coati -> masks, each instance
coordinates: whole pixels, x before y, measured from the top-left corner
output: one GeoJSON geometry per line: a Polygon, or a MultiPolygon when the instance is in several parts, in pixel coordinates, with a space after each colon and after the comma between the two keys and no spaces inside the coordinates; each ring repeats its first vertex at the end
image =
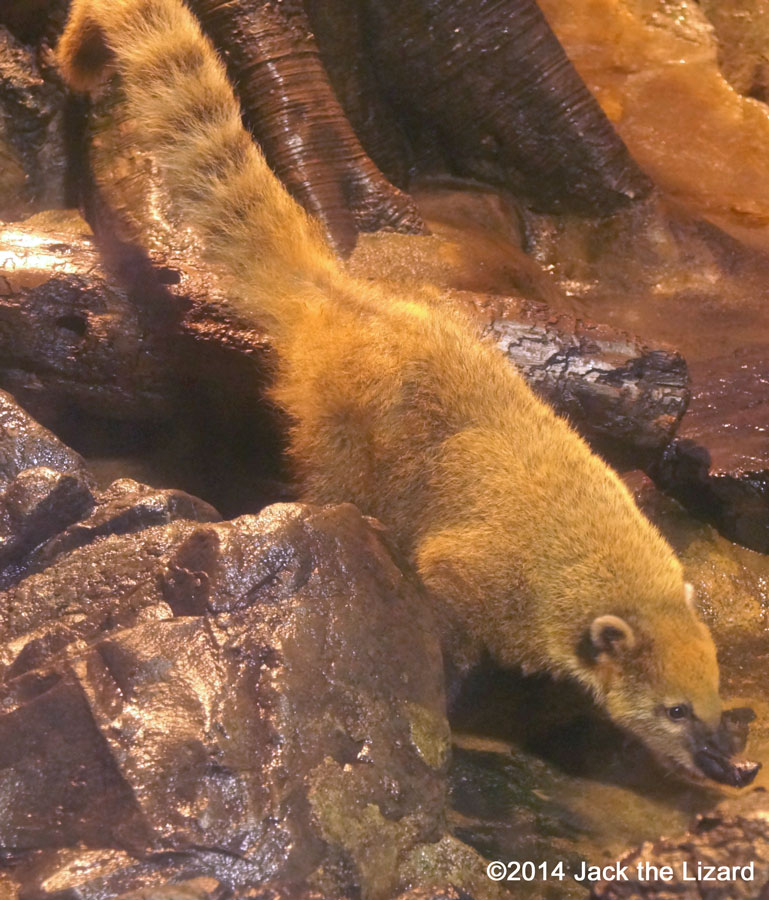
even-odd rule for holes
{"type": "Polygon", "coordinates": [[[269,330],[280,359],[274,394],[292,418],[291,450],[307,500],[319,503],[351,502],[388,525],[444,617],[457,625],[452,651],[467,659],[467,646],[485,647],[500,664],[577,679],[616,722],[641,739],[664,762],[696,779],[706,774],[727,781],[724,753],[716,766],[721,708],[716,651],[709,631],[697,617],[680,566],[668,544],[639,511],[621,481],[547,405],[538,399],[494,347],[482,342],[467,321],[424,296],[399,297],[348,276],[336,262],[313,220],[289,197],[242,126],[240,112],[220,60],[182,0],[74,0],[57,55],[64,78],[78,91],[97,90],[106,70],[117,68],[137,127],[155,157],[183,220],[199,233],[209,260],[225,271],[233,308],[269,330]]]}

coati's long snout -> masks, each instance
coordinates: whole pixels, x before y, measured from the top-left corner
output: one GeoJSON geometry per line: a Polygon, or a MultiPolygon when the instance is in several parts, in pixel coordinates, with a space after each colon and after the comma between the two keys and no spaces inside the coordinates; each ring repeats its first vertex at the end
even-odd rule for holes
{"type": "Polygon", "coordinates": [[[724,710],[718,730],[714,733],[703,727],[697,736],[693,756],[694,763],[706,777],[723,784],[736,787],[745,787],[752,783],[762,766],[758,763],[733,758],[744,750],[747,740],[748,726],[756,717],[752,709],[744,707],[724,710]]]}

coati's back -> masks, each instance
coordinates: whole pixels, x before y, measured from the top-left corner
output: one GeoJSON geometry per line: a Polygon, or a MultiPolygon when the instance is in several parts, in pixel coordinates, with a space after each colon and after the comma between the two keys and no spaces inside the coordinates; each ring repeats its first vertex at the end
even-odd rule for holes
{"type": "Polygon", "coordinates": [[[291,447],[310,499],[322,502],[352,501],[389,525],[434,598],[458,624],[467,644],[486,644],[502,663],[574,677],[587,686],[615,719],[647,741],[661,757],[693,773],[694,740],[703,727],[710,735],[719,720],[718,671],[711,637],[687,603],[681,569],[664,540],[641,515],[615,474],[532,392],[494,349],[481,343],[460,315],[435,308],[429,300],[391,298],[341,272],[315,225],[282,188],[245,131],[221,63],[181,0],[74,0],[58,54],[65,77],[79,89],[94,89],[107,62],[119,69],[130,109],[164,176],[180,214],[201,236],[208,258],[227,273],[234,308],[269,329],[281,358],[275,393],[295,421],[291,447]],[[686,730],[665,717],[674,706],[690,710],[686,730]]]}

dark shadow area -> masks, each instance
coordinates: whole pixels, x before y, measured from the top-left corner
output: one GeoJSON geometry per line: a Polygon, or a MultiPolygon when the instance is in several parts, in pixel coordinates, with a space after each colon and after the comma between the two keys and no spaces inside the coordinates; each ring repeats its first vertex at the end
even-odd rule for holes
{"type": "Polygon", "coordinates": [[[30,410],[65,443],[86,458],[102,488],[118,478],[129,477],[161,489],[171,488],[183,490],[210,503],[226,518],[257,512],[268,504],[297,499],[285,463],[284,449],[286,426],[277,411],[263,399],[257,402],[252,391],[233,395],[216,382],[208,380],[203,364],[198,378],[185,377],[177,384],[178,398],[173,414],[162,420],[125,421],[91,413],[74,404],[57,404],[55,408],[41,409],[34,404],[30,410]]]}
{"type": "Polygon", "coordinates": [[[463,734],[481,735],[533,754],[558,772],[568,776],[619,786],[681,809],[697,810],[717,797],[715,791],[685,781],[668,770],[638,741],[625,733],[604,716],[580,685],[567,681],[556,681],[544,675],[524,676],[518,672],[503,670],[485,661],[467,679],[452,704],[450,719],[452,729],[463,734]]]}

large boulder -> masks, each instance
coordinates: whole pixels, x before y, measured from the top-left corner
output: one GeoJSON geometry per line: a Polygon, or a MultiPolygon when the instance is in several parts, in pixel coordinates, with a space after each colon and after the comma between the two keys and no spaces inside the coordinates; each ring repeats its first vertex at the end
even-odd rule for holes
{"type": "MultiPolygon", "coordinates": [[[[0,477],[20,496],[21,486],[72,477],[84,500],[78,510],[56,488],[44,493],[52,513],[48,528],[39,529],[17,566],[6,569],[0,607],[0,860],[13,861],[12,869],[0,867],[0,896],[101,898],[120,895],[216,898],[247,892],[254,897],[390,897],[415,887],[439,896],[494,896],[477,854],[445,831],[446,781],[449,751],[441,656],[432,612],[414,581],[398,564],[381,526],[349,505],[325,508],[285,503],[224,523],[210,506],[179,491],[159,491],[124,478],[100,492],[80,459],[3,396],[6,427],[0,437],[0,477]]],[[[27,528],[27,520],[5,517],[10,541],[27,528]]]]}

